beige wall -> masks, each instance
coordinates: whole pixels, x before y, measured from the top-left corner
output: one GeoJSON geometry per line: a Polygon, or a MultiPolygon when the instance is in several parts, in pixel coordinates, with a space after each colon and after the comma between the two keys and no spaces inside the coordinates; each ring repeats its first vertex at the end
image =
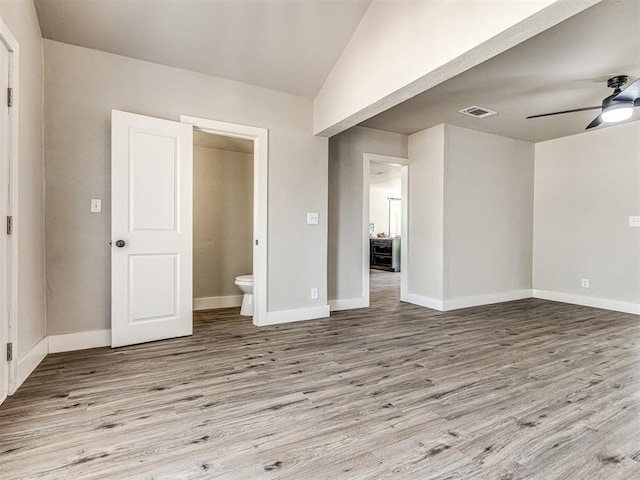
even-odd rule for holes
{"type": "Polygon", "coordinates": [[[0,1],[0,17],[7,25],[19,44],[19,96],[18,100],[19,116],[19,140],[18,183],[19,199],[18,211],[15,219],[19,232],[18,323],[18,335],[17,356],[21,360],[46,333],[45,309],[44,244],[44,214],[43,203],[44,189],[43,178],[42,99],[43,70],[42,63],[42,39],[33,4],[30,0],[0,1]]]}
{"type": "Polygon", "coordinates": [[[110,328],[110,111],[115,109],[175,120],[184,114],[265,128],[269,129],[268,214],[268,310],[272,311],[326,305],[327,199],[327,140],[312,136],[312,102],[308,99],[231,81],[51,41],[45,39],[45,131],[48,310],[48,334],[59,334],[110,328]],[[90,198],[103,198],[103,214],[89,214],[90,198]],[[306,225],[307,211],[319,213],[320,225],[306,225]],[[311,287],[318,287],[320,299],[310,300],[311,287]]]}
{"type": "Polygon", "coordinates": [[[534,289],[640,304],[640,228],[628,227],[628,216],[640,216],[640,122],[635,122],[603,128],[572,136],[535,144],[535,213],[534,236],[534,289]],[[590,279],[590,288],[581,288],[581,278],[590,279]]]}
{"type": "Polygon", "coordinates": [[[200,298],[241,295],[240,291],[234,284],[235,276],[252,274],[253,262],[253,236],[252,232],[253,214],[253,154],[230,151],[204,147],[194,147],[194,208],[193,227],[194,255],[193,278],[194,298],[200,298]]]}
{"type": "Polygon", "coordinates": [[[532,279],[533,217],[534,144],[458,127],[445,125],[445,217],[444,242],[445,247],[444,288],[444,298],[448,299],[531,289],[532,279]]]}
{"type": "Polygon", "coordinates": [[[402,157],[407,157],[407,136],[360,127],[354,127],[329,139],[329,201],[328,280],[329,298],[333,300],[358,298],[362,296],[362,237],[363,221],[362,217],[363,205],[363,153],[371,153],[402,157]]]}

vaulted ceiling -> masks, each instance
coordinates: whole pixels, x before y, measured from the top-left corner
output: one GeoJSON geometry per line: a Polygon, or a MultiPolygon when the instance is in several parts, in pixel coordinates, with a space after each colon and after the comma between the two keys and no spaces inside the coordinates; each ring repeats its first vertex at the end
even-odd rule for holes
{"type": "Polygon", "coordinates": [[[371,0],[208,0],[35,0],[40,27],[44,38],[225,78],[311,98],[315,96],[348,42],[371,0]]]}
{"type": "MultiPolygon", "coordinates": [[[[34,0],[44,38],[122,55],[313,98],[332,69],[372,0],[34,0]]],[[[442,123],[447,123],[528,141],[541,141],[582,132],[598,112],[592,111],[527,120],[527,115],[598,105],[612,91],[605,86],[609,76],[628,74],[631,82],[640,76],[640,0],[605,0],[504,53],[362,123],[366,127],[408,134],[442,123]],[[457,111],[474,105],[497,111],[498,115],[482,119],[467,117],[457,111]]],[[[633,118],[640,118],[637,110],[633,118]]]]}

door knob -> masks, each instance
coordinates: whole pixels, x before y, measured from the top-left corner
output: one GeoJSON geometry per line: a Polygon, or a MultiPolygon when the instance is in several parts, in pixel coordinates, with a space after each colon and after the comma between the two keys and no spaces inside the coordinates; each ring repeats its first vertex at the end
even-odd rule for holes
{"type": "Polygon", "coordinates": [[[116,246],[120,248],[124,247],[126,244],[127,243],[123,240],[117,240],[115,243],[116,246]]]}

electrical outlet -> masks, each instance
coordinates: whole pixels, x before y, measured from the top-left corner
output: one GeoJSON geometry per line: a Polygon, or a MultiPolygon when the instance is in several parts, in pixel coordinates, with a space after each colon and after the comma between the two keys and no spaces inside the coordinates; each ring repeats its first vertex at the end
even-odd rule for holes
{"type": "Polygon", "coordinates": [[[311,288],[310,294],[310,298],[315,300],[319,298],[319,293],[318,288],[311,288]]]}
{"type": "Polygon", "coordinates": [[[584,288],[590,288],[590,282],[588,278],[582,278],[581,281],[581,286],[584,288]]]}
{"type": "Polygon", "coordinates": [[[640,216],[629,216],[629,227],[640,227],[640,216]]]}
{"type": "Polygon", "coordinates": [[[319,224],[319,214],[316,212],[307,212],[307,224],[319,224]]]}
{"type": "Polygon", "coordinates": [[[101,199],[91,199],[91,207],[90,209],[91,213],[101,213],[101,199]]]}

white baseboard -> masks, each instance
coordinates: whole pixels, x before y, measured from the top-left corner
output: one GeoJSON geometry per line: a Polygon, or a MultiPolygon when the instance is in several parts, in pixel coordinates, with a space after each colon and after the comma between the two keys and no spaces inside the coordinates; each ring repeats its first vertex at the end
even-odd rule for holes
{"type": "Polygon", "coordinates": [[[212,309],[234,307],[242,305],[243,295],[234,295],[232,296],[202,297],[193,299],[193,310],[195,311],[212,309]]]}
{"type": "Polygon", "coordinates": [[[420,295],[411,293],[406,293],[402,296],[401,301],[402,301],[440,311],[444,311],[443,301],[420,295]]]}
{"type": "Polygon", "coordinates": [[[524,290],[519,290],[488,294],[450,299],[444,300],[444,311],[447,311],[477,306],[500,303],[528,298],[532,297],[533,293],[533,289],[526,289],[524,290]]]}
{"type": "Polygon", "coordinates": [[[544,290],[534,289],[533,294],[534,298],[549,300],[578,305],[604,309],[609,310],[640,315],[640,304],[606,299],[572,294],[544,290]]]}
{"type": "Polygon", "coordinates": [[[330,309],[329,305],[324,305],[322,306],[310,307],[286,310],[279,311],[267,312],[266,321],[257,326],[262,326],[280,324],[313,319],[326,318],[330,316],[330,309]]]}
{"type": "Polygon", "coordinates": [[[49,351],[48,337],[44,337],[25,355],[18,361],[17,370],[17,376],[15,385],[12,385],[12,394],[16,391],[47,355],[49,351]]]}
{"type": "Polygon", "coordinates": [[[352,309],[365,308],[369,307],[369,298],[365,297],[357,297],[353,298],[329,300],[330,311],[334,311],[347,310],[352,309]]]}
{"type": "Polygon", "coordinates": [[[49,353],[56,353],[102,347],[111,345],[111,330],[99,330],[95,331],[88,331],[69,334],[57,335],[49,336],[49,353]]]}

